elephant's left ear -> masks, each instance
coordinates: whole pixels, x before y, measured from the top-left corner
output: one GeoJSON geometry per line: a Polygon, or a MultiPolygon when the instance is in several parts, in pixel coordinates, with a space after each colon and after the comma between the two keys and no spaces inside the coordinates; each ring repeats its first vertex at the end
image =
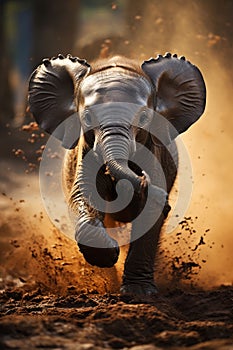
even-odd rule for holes
{"type": "Polygon", "coordinates": [[[68,55],[65,57],[59,54],[57,58],[48,59],[44,59],[43,62],[32,74],[29,81],[29,92],[28,99],[30,112],[32,113],[39,126],[47,132],[53,135],[60,140],[65,148],[73,148],[77,143],[80,133],[80,123],[77,116],[76,95],[77,88],[80,82],[90,70],[90,65],[84,60],[68,55]]]}
{"type": "MultiPolygon", "coordinates": [[[[142,68],[148,77],[149,76],[153,83],[157,99],[155,110],[167,119],[179,133],[181,133],[188,129],[193,123],[197,121],[204,111],[206,99],[206,90],[204,81],[201,73],[197,67],[193,65],[183,57],[177,59],[177,55],[172,55],[168,53],[163,56],[159,55],[156,59],[152,58],[142,64],[142,68]]],[[[171,138],[175,137],[177,133],[171,130],[171,138]]]]}

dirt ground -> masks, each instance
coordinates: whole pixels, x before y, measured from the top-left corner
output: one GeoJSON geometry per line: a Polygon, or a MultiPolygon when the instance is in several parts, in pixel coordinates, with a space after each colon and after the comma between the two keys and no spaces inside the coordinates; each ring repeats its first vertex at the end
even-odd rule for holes
{"type": "Polygon", "coordinates": [[[0,345],[1,349],[110,349],[144,349],[150,350],[163,348],[176,349],[233,349],[233,311],[232,307],[233,293],[233,287],[224,287],[208,292],[185,292],[181,290],[174,290],[162,296],[157,297],[150,301],[128,300],[123,300],[115,293],[99,294],[75,293],[71,291],[68,296],[58,296],[48,293],[43,293],[39,287],[29,292],[22,288],[7,290],[1,294],[1,336],[0,345]]]}

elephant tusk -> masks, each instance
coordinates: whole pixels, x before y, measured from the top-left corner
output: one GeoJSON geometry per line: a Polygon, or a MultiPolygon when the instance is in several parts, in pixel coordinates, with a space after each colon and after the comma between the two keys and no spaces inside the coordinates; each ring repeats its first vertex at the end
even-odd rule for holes
{"type": "Polygon", "coordinates": [[[136,142],[134,138],[131,142],[131,146],[130,144],[131,148],[131,151],[134,155],[136,152],[136,142]]]}

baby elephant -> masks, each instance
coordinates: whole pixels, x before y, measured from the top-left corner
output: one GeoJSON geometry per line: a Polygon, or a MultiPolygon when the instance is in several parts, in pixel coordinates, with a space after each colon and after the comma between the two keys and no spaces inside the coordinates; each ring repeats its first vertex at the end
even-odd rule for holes
{"type": "Polygon", "coordinates": [[[116,236],[110,235],[115,228],[107,231],[107,222],[130,222],[132,227],[129,250],[125,263],[121,293],[135,295],[152,295],[157,293],[154,277],[154,262],[161,228],[169,212],[168,196],[177,174],[178,155],[175,140],[177,135],[187,130],[202,114],[205,108],[206,92],[204,80],[198,68],[182,57],[178,58],[176,54],[167,53],[163,56],[159,55],[141,63],[119,56],[97,61],[90,65],[84,60],[69,55],[65,57],[60,54],[56,58],[44,59],[42,64],[33,72],[29,84],[29,104],[30,110],[40,127],[60,140],[67,150],[64,165],[64,182],[69,206],[75,214],[75,238],[82,253],[88,263],[101,267],[111,267],[118,261],[119,247],[116,236]]]}

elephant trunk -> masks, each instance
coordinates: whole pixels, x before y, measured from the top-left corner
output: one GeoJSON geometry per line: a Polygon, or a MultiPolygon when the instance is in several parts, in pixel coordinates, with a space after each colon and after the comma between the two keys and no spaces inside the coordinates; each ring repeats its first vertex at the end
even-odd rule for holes
{"type": "Polygon", "coordinates": [[[134,151],[132,138],[129,133],[128,129],[118,126],[116,133],[110,128],[104,131],[101,138],[102,152],[103,158],[105,162],[107,170],[112,177],[117,181],[124,179],[128,180],[132,184],[134,191],[139,193],[141,188],[141,177],[136,174],[129,168],[128,163],[129,158],[131,153],[134,151]]]}

